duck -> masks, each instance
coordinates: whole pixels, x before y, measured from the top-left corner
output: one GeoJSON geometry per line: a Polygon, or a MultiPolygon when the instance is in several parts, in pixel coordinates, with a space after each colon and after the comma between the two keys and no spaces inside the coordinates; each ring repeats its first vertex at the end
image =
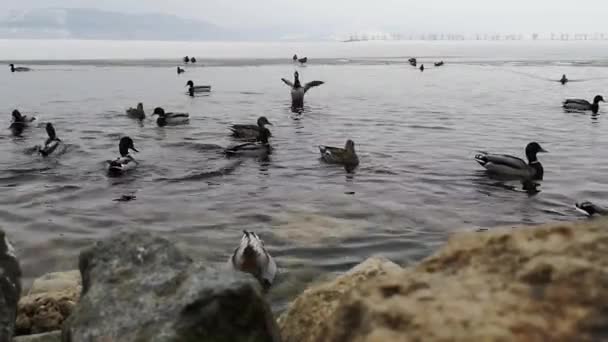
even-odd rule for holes
{"type": "Polygon", "coordinates": [[[604,98],[598,94],[594,99],[592,104],[588,100],[580,99],[566,99],[563,103],[563,108],[567,110],[586,111],[590,110],[593,114],[597,114],[599,110],[599,102],[605,102],[604,98]]]}
{"type": "Polygon", "coordinates": [[[126,110],[126,114],[131,118],[137,119],[140,120],[144,120],[145,118],[145,113],[143,107],[143,103],[139,102],[136,108],[132,108],[132,107],[126,110]]]}
{"type": "Polygon", "coordinates": [[[415,58],[412,58],[408,59],[409,64],[412,66],[416,67],[417,63],[417,59],[415,58]]]}
{"type": "Polygon", "coordinates": [[[18,136],[22,133],[24,129],[28,127],[30,122],[31,122],[37,119],[35,117],[31,117],[31,118],[21,114],[16,108],[14,111],[13,109],[12,116],[13,120],[9,128],[13,133],[13,135],[18,136]]]}
{"type": "Polygon", "coordinates": [[[444,65],[444,63],[445,62],[442,61],[434,63],[435,68],[436,67],[439,67],[444,65]]]}
{"type": "Polygon", "coordinates": [[[528,163],[521,159],[510,155],[498,154],[492,154],[485,152],[481,152],[475,156],[475,160],[482,166],[492,173],[505,176],[511,176],[520,177],[524,179],[542,180],[544,175],[544,170],[542,164],[538,161],[537,156],[538,153],[549,153],[536,142],[530,142],[525,149],[525,153],[528,160],[528,163]]]}
{"type": "Polygon", "coordinates": [[[197,61],[195,57],[191,57],[190,60],[191,63],[196,63],[197,61]]]}
{"type": "Polygon", "coordinates": [[[188,91],[190,96],[194,96],[195,93],[206,92],[210,92],[211,88],[211,85],[195,86],[193,81],[191,80],[189,80],[185,85],[189,87],[189,91],[188,91]]]}
{"type": "Polygon", "coordinates": [[[268,140],[271,135],[270,131],[265,127],[260,129],[258,137],[258,142],[250,142],[230,147],[224,150],[224,154],[229,157],[233,156],[254,157],[263,158],[268,156],[271,152],[271,147],[268,140]]]}
{"type": "Polygon", "coordinates": [[[359,165],[359,159],[356,153],[355,148],[355,144],[353,140],[348,139],[345,144],[344,148],[321,145],[319,146],[319,150],[321,155],[321,159],[325,162],[331,164],[338,164],[343,165],[348,169],[353,169],[359,165]]]}
{"type": "Polygon", "coordinates": [[[15,67],[14,64],[10,64],[11,73],[12,72],[26,72],[31,71],[31,69],[26,67],[15,67]]]}
{"type": "Polygon", "coordinates": [[[608,210],[604,208],[589,201],[584,201],[579,203],[579,202],[575,203],[575,209],[580,212],[588,216],[600,215],[601,216],[608,214],[608,210]]]}
{"type": "Polygon", "coordinates": [[[114,160],[107,160],[108,168],[108,172],[112,174],[121,174],[130,170],[134,169],[138,164],[136,160],[130,155],[129,150],[133,150],[135,152],[139,152],[134,146],[134,141],[129,137],[127,136],[120,139],[119,146],[119,150],[120,156],[114,160]]]}
{"type": "Polygon", "coordinates": [[[44,157],[48,156],[56,150],[60,146],[62,142],[57,136],[54,127],[51,123],[46,123],[46,130],[48,138],[45,142],[43,147],[39,147],[39,153],[44,157]]]}
{"type": "Polygon", "coordinates": [[[178,75],[184,73],[185,71],[184,69],[178,66],[177,67],[177,73],[178,75]]]}
{"type": "Polygon", "coordinates": [[[298,58],[297,54],[294,54],[292,58],[293,62],[297,62],[298,58]]]}
{"type": "Polygon", "coordinates": [[[308,59],[307,57],[305,57],[297,59],[300,64],[304,64],[307,63],[308,59]]]}
{"type": "Polygon", "coordinates": [[[423,63],[420,67],[420,71],[423,72],[424,70],[425,69],[423,63]]]}
{"type": "Polygon", "coordinates": [[[566,76],[567,75],[563,74],[561,79],[558,81],[563,85],[564,85],[569,81],[566,76]]]}
{"type": "Polygon", "coordinates": [[[302,86],[299,79],[299,74],[296,70],[294,73],[294,82],[292,82],[283,78],[281,80],[287,85],[292,88],[291,92],[292,102],[292,107],[299,108],[303,107],[304,96],[307,92],[309,90],[314,87],[324,84],[324,81],[313,81],[309,82],[302,86]]]}
{"type": "Polygon", "coordinates": [[[186,55],[183,59],[183,62],[187,64],[188,63],[190,62],[190,58],[187,56],[186,55]]]}
{"type": "Polygon", "coordinates": [[[262,287],[266,290],[271,287],[277,272],[277,267],[276,263],[265,247],[263,242],[256,233],[244,230],[240,243],[228,260],[228,267],[233,270],[248,273],[252,275],[261,283],[262,287]]]}
{"type": "Polygon", "coordinates": [[[178,125],[185,124],[189,122],[189,113],[176,113],[168,112],[170,113],[165,113],[164,109],[160,107],[156,107],[152,115],[158,115],[157,121],[158,127],[163,127],[169,125],[178,125]]]}
{"type": "Polygon", "coordinates": [[[249,124],[236,124],[231,126],[230,129],[232,132],[232,136],[236,138],[250,140],[258,140],[260,135],[261,130],[263,130],[266,125],[272,125],[265,116],[260,116],[257,121],[257,125],[249,124]]]}

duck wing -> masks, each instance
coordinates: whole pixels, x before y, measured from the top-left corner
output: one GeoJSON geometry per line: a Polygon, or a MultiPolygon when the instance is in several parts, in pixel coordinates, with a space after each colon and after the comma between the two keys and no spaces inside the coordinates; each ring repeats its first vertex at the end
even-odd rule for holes
{"type": "Polygon", "coordinates": [[[256,125],[239,124],[235,124],[230,127],[231,132],[232,130],[232,134],[234,137],[247,138],[256,138],[259,134],[259,127],[256,125]]]}
{"type": "Polygon", "coordinates": [[[288,86],[293,88],[294,86],[294,84],[290,81],[284,78],[281,78],[282,81],[288,86]]]}
{"type": "Polygon", "coordinates": [[[581,109],[583,110],[591,108],[592,104],[588,101],[583,99],[566,99],[563,103],[563,107],[569,109],[581,109]]]}
{"type": "Polygon", "coordinates": [[[167,113],[165,114],[167,118],[189,118],[189,114],[187,113],[167,113]]]}
{"type": "Polygon", "coordinates": [[[313,81],[306,83],[304,86],[304,90],[305,94],[309,89],[319,86],[325,83],[322,81],[313,81]]]}
{"type": "Polygon", "coordinates": [[[321,145],[320,144],[319,149],[323,160],[330,163],[339,163],[343,161],[346,153],[346,150],[342,148],[337,147],[333,147],[321,145]]]}
{"type": "Polygon", "coordinates": [[[478,161],[483,167],[490,163],[496,165],[504,166],[515,169],[527,169],[528,167],[527,163],[523,159],[509,155],[501,154],[494,154],[482,153],[475,156],[476,161],[478,161]]]}

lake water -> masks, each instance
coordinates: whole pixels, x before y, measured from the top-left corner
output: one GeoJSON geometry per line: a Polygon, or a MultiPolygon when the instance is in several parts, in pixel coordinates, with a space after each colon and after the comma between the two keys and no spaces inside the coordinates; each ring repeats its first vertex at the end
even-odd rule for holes
{"type": "Polygon", "coordinates": [[[239,242],[243,228],[258,232],[281,269],[271,297],[278,310],[312,280],[345,270],[372,255],[383,255],[403,265],[418,260],[434,252],[453,232],[502,225],[532,224],[581,218],[572,208],[575,201],[585,199],[608,203],[608,125],[602,108],[599,116],[563,112],[560,101],[570,96],[590,99],[597,94],[608,95],[608,44],[604,42],[408,42],[326,43],[194,43],[80,41],[0,41],[0,60],[34,68],[30,73],[9,73],[8,66],[0,81],[0,105],[8,128],[13,108],[39,119],[21,138],[13,138],[7,129],[0,137],[0,224],[14,241],[24,269],[26,284],[43,272],[76,268],[79,249],[120,229],[139,228],[168,235],[201,259],[222,265],[239,242]],[[492,180],[472,158],[479,149],[523,156],[526,143],[536,140],[551,153],[540,155],[546,176],[535,196],[522,192],[520,183],[492,180]],[[253,123],[262,114],[271,121],[273,153],[268,161],[226,159],[219,148],[231,145],[228,128],[231,123],[253,123]],[[355,140],[362,165],[352,174],[319,162],[317,144],[343,145],[347,138],[355,140]],[[192,120],[188,126],[159,128],[149,116],[142,124],[127,118],[124,110],[142,101],[148,115],[156,105],[171,111],[189,111],[192,120]],[[134,138],[140,168],[125,177],[109,178],[104,171],[104,161],[116,157],[118,139],[126,134],[134,138]],[[303,115],[291,113],[289,91],[279,78],[291,78],[296,69],[304,81],[321,80],[327,83],[308,92],[303,115]],[[45,122],[53,122],[59,136],[67,145],[66,153],[46,159],[27,152],[45,139],[45,122]],[[187,97],[184,85],[189,80],[214,86],[209,96],[187,97]],[[183,55],[195,55],[199,63],[180,76],[174,72],[183,55]],[[311,59],[304,68],[290,62],[294,52],[311,59]],[[423,73],[407,64],[407,58],[414,56],[428,68],[423,73]],[[563,86],[556,81],[563,74],[576,81],[563,86]],[[127,203],[114,201],[124,195],[136,195],[136,199],[127,203]],[[432,61],[446,61],[442,68],[432,67],[432,61]]]}

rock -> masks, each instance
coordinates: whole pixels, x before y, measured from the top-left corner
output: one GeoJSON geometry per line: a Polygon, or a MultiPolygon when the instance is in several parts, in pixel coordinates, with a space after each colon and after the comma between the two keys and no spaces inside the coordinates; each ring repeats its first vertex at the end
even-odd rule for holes
{"type": "Polygon", "coordinates": [[[256,279],[246,273],[216,270],[197,264],[166,239],[146,232],[124,232],[111,237],[81,252],[79,266],[83,281],[83,289],[80,301],[72,314],[64,324],[62,334],[62,342],[94,341],[251,341],[279,341],[280,337],[270,309],[262,295],[261,289],[256,279]]]}
{"type": "Polygon", "coordinates": [[[60,272],[50,273],[35,280],[27,296],[21,298],[18,305],[16,328],[17,335],[26,335],[57,330],[60,330],[62,325],[66,318],[70,315],[79,299],[81,290],[81,281],[79,271],[69,271],[67,272],[60,272]]]}
{"type": "Polygon", "coordinates": [[[13,342],[61,342],[61,331],[54,331],[53,332],[31,335],[14,337],[13,342]]]}
{"type": "Polygon", "coordinates": [[[291,342],[303,342],[307,341],[314,342],[321,341],[320,336],[321,328],[336,309],[341,298],[348,292],[364,280],[372,278],[374,279],[382,275],[395,273],[401,270],[399,266],[384,258],[371,257],[345,274],[330,282],[311,287],[299,296],[280,317],[278,322],[283,340],[291,342]]]}
{"type": "Polygon", "coordinates": [[[19,263],[16,257],[14,249],[6,236],[4,231],[0,229],[0,342],[11,341],[14,331],[16,317],[17,305],[21,292],[21,271],[19,263]]]}
{"type": "Polygon", "coordinates": [[[321,341],[553,341],[608,341],[608,231],[608,220],[586,223],[547,225],[533,228],[499,229],[483,233],[462,233],[455,236],[436,254],[414,267],[395,273],[369,279],[343,296],[338,307],[319,331],[314,331],[321,341]]]}

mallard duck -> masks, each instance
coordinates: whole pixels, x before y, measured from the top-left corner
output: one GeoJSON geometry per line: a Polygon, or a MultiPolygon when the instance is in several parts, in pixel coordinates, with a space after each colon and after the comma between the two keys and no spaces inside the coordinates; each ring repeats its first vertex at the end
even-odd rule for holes
{"type": "Polygon", "coordinates": [[[185,72],[186,71],[182,68],[178,66],[177,67],[177,73],[178,75],[185,72]]]}
{"type": "Polygon", "coordinates": [[[186,55],[183,59],[183,62],[187,64],[188,63],[190,62],[190,58],[187,56],[186,55]]]}
{"type": "Polygon", "coordinates": [[[10,64],[11,73],[12,72],[26,72],[31,71],[31,69],[26,67],[15,67],[14,64],[10,64]]]}
{"type": "Polygon", "coordinates": [[[144,120],[145,118],[145,113],[143,107],[143,103],[139,102],[136,108],[132,108],[132,107],[126,110],[126,114],[131,118],[137,119],[140,120],[144,120]]]}
{"type": "Polygon", "coordinates": [[[112,174],[120,174],[127,171],[134,169],[138,164],[136,160],[129,154],[129,150],[133,150],[135,152],[139,152],[134,146],[133,140],[129,136],[121,138],[119,145],[119,150],[120,156],[114,160],[107,160],[108,168],[108,172],[112,174]]]}
{"type": "Polygon", "coordinates": [[[320,81],[313,81],[309,82],[302,86],[299,79],[299,74],[296,70],[294,73],[294,82],[292,82],[283,78],[281,79],[287,86],[291,87],[292,107],[298,108],[303,107],[304,96],[307,92],[309,90],[314,87],[324,84],[324,82],[320,81]]]}
{"type": "Polygon", "coordinates": [[[608,214],[608,210],[593,203],[588,201],[582,201],[584,202],[576,203],[575,206],[576,210],[588,216],[600,215],[601,216],[608,214]]]}
{"type": "Polygon", "coordinates": [[[9,128],[12,131],[13,135],[18,136],[22,133],[24,129],[28,127],[30,122],[31,122],[37,119],[35,117],[31,117],[31,118],[21,114],[16,108],[12,113],[12,122],[9,128]]]}
{"type": "Polygon", "coordinates": [[[190,62],[192,63],[196,63],[197,61],[195,57],[191,57],[190,62]]]}
{"type": "Polygon", "coordinates": [[[355,150],[355,143],[350,139],[346,141],[344,148],[326,146],[322,145],[319,148],[321,155],[321,159],[327,163],[334,164],[339,164],[343,165],[348,168],[354,168],[359,165],[359,160],[355,150]]]}
{"type": "Polygon", "coordinates": [[[228,265],[231,269],[252,274],[262,285],[266,290],[272,285],[277,271],[277,266],[274,260],[265,248],[264,243],[255,233],[244,230],[239,246],[234,251],[228,261],[228,265]]]}
{"type": "Polygon", "coordinates": [[[421,72],[425,71],[423,70],[425,69],[423,64],[421,64],[420,69],[421,72]]]}
{"type": "Polygon", "coordinates": [[[439,67],[444,65],[444,63],[445,62],[442,61],[434,63],[435,68],[436,67],[439,67]]]}
{"type": "Polygon", "coordinates": [[[559,81],[562,85],[564,85],[569,81],[564,73],[562,77],[559,81]]]}
{"type": "Polygon", "coordinates": [[[189,80],[186,84],[189,88],[189,90],[188,91],[190,96],[194,96],[195,93],[208,92],[210,92],[211,88],[211,86],[209,85],[199,86],[195,86],[193,81],[191,80],[189,80]]]}
{"type": "Polygon", "coordinates": [[[490,154],[486,152],[481,152],[474,157],[476,161],[490,172],[496,174],[506,176],[513,176],[528,179],[541,180],[543,179],[544,171],[542,164],[537,160],[537,153],[548,153],[536,142],[531,142],[526,147],[525,151],[528,163],[521,159],[513,156],[500,154],[490,154]]]}
{"type": "Polygon", "coordinates": [[[42,156],[46,157],[52,153],[60,146],[62,142],[57,136],[54,128],[52,123],[46,123],[46,130],[48,137],[44,144],[44,146],[39,148],[39,152],[42,156]]]}
{"type": "Polygon", "coordinates": [[[269,155],[271,151],[271,148],[268,140],[271,134],[269,130],[265,127],[260,129],[258,137],[259,142],[252,142],[238,145],[227,148],[224,152],[227,156],[259,157],[265,157],[269,155]]]}
{"type": "Polygon", "coordinates": [[[593,104],[586,100],[582,99],[568,99],[563,102],[563,108],[567,110],[582,111],[586,111],[590,110],[593,114],[597,114],[599,110],[599,102],[605,102],[603,97],[599,95],[594,97],[593,104]]]}
{"type": "Polygon", "coordinates": [[[257,121],[257,125],[248,124],[236,124],[231,126],[230,129],[232,132],[232,136],[240,139],[253,140],[258,140],[261,130],[265,128],[265,125],[272,125],[265,116],[260,116],[257,121]]]}
{"type": "Polygon", "coordinates": [[[164,109],[160,107],[156,107],[152,115],[158,115],[157,123],[159,127],[163,127],[169,125],[178,125],[185,124],[189,122],[189,113],[176,113],[168,112],[170,113],[165,113],[164,109]]]}
{"type": "Polygon", "coordinates": [[[304,64],[307,63],[308,60],[307,57],[305,57],[301,58],[297,59],[297,60],[300,64],[304,64]]]}
{"type": "Polygon", "coordinates": [[[298,58],[297,54],[294,54],[292,58],[293,62],[297,62],[298,58]]]}
{"type": "Polygon", "coordinates": [[[417,59],[415,58],[412,58],[408,59],[409,64],[412,66],[416,67],[417,63],[417,59]]]}

